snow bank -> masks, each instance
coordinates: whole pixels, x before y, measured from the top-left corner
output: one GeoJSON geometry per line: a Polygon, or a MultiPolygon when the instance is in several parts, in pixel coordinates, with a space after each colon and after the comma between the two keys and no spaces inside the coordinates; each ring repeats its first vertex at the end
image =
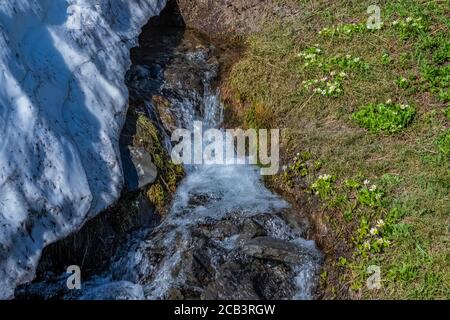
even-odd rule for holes
{"type": "Polygon", "coordinates": [[[118,142],[126,111],[127,91],[124,81],[124,75],[130,64],[129,49],[136,44],[136,38],[147,18],[159,14],[167,0],[1,0],[0,5],[0,298],[11,298],[16,285],[32,279],[42,248],[79,228],[83,223],[116,200],[120,193],[123,181],[118,142]]]}

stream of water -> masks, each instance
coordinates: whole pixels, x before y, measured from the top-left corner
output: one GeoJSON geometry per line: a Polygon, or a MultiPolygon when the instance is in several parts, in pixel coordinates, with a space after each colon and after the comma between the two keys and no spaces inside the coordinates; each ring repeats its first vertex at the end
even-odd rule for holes
{"type": "MultiPolygon", "coordinates": [[[[315,248],[315,243],[304,239],[307,226],[304,218],[296,218],[297,214],[287,202],[267,189],[262,182],[259,168],[249,165],[199,165],[186,167],[187,175],[178,188],[170,210],[159,225],[152,229],[144,228],[130,237],[128,244],[113,257],[107,271],[83,280],[82,290],[68,291],[61,296],[65,299],[246,299],[312,299],[322,254],[315,248]]],[[[148,98],[150,93],[164,96],[170,103],[170,112],[179,127],[192,128],[194,120],[201,120],[207,128],[220,128],[223,120],[223,107],[220,101],[220,94],[215,85],[219,70],[217,52],[212,45],[191,31],[177,30],[141,40],[141,47],[136,55],[138,64],[133,67],[131,72],[135,72],[130,90],[135,95],[148,98]],[[140,89],[150,87],[151,92],[140,89]]],[[[57,281],[45,282],[34,284],[37,290],[49,291],[62,284],[57,281]]],[[[150,99],[144,98],[149,114],[156,110],[150,99]]],[[[64,282],[68,275],[61,275],[60,281],[64,282]]]]}

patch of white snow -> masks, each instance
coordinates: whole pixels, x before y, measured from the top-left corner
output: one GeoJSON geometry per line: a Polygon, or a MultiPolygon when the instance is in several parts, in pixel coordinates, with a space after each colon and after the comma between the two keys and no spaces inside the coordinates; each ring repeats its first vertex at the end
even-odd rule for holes
{"type": "Polygon", "coordinates": [[[78,229],[85,221],[113,203],[119,196],[123,183],[118,144],[120,133],[125,117],[128,94],[124,79],[125,74],[130,65],[129,50],[134,45],[142,27],[150,17],[159,14],[167,0],[2,0],[0,4],[0,299],[11,298],[17,285],[32,280],[43,247],[78,229]]]}

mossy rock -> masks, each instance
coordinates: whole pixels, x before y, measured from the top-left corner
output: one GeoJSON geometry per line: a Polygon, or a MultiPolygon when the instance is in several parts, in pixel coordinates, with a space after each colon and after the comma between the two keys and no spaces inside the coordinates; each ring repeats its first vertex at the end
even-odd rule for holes
{"type": "Polygon", "coordinates": [[[165,191],[163,187],[160,183],[156,183],[151,186],[147,192],[147,197],[149,200],[155,207],[159,213],[162,213],[166,211],[166,202],[167,196],[165,191]]]}
{"type": "Polygon", "coordinates": [[[170,156],[162,143],[162,139],[158,130],[148,117],[142,114],[137,116],[136,123],[136,133],[134,137],[134,142],[135,144],[143,147],[151,156],[154,163],[158,170],[158,177],[156,182],[147,190],[147,197],[152,204],[157,208],[158,212],[163,213],[167,211],[167,207],[172,197],[171,196],[176,190],[177,184],[184,176],[184,170],[183,166],[174,164],[171,160],[170,156]]]}

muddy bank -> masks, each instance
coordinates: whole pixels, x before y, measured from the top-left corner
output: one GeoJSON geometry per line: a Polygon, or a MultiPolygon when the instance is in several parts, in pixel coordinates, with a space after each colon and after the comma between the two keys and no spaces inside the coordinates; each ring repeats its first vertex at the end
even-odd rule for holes
{"type": "Polygon", "coordinates": [[[299,9],[294,2],[290,3],[287,1],[283,3],[275,0],[268,0],[264,1],[258,0],[212,0],[208,1],[186,0],[177,0],[178,11],[188,27],[200,30],[210,35],[230,37],[230,35],[239,36],[244,36],[259,31],[267,24],[274,20],[283,21],[288,21],[294,18],[300,14],[299,9]]]}

